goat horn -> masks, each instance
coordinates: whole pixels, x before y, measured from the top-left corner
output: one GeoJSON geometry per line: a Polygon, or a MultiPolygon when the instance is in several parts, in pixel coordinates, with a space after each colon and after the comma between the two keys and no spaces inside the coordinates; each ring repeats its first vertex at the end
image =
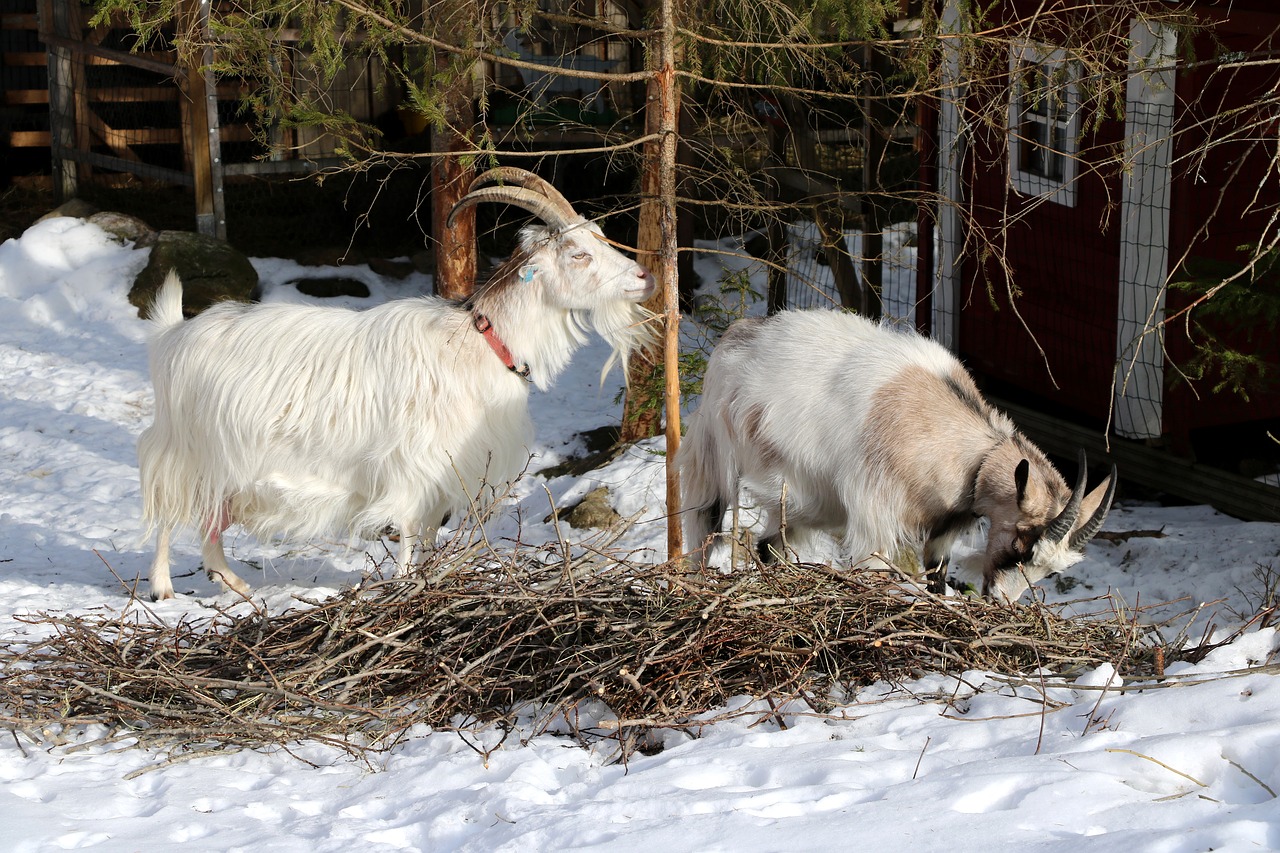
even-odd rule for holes
{"type": "Polygon", "coordinates": [[[522,169],[515,167],[497,167],[478,174],[471,181],[471,186],[466,189],[470,191],[487,183],[512,183],[519,187],[526,187],[539,192],[560,204],[567,210],[573,210],[573,207],[549,181],[527,169],[522,169]]]}
{"type": "Polygon", "coordinates": [[[1067,504],[1058,516],[1053,519],[1043,532],[1042,538],[1049,542],[1061,542],[1071,530],[1078,518],[1084,496],[1087,483],[1087,468],[1085,451],[1081,448],[1078,455],[1078,479],[1067,504]]]}
{"type": "Polygon", "coordinates": [[[1072,550],[1083,551],[1084,547],[1099,531],[1107,516],[1114,496],[1117,478],[1117,470],[1113,464],[1109,477],[1108,485],[1101,502],[1087,522],[1071,535],[1069,546],[1072,550]]]}
{"type": "Polygon", "coordinates": [[[579,215],[568,200],[552,184],[533,172],[516,167],[495,167],[475,177],[468,188],[470,192],[487,183],[496,183],[509,184],[526,188],[542,194],[562,211],[566,219],[576,219],[579,215]]]}
{"type": "Polygon", "coordinates": [[[562,229],[574,224],[577,219],[576,214],[566,215],[564,210],[545,195],[534,190],[518,186],[491,186],[474,189],[456,203],[450,212],[446,221],[446,227],[453,227],[455,217],[461,211],[485,201],[505,202],[521,207],[536,215],[553,228],[562,229]]]}
{"type": "Polygon", "coordinates": [[[496,195],[488,196],[494,200],[508,201],[525,207],[556,228],[564,229],[582,219],[572,206],[554,186],[534,173],[515,167],[496,167],[475,177],[469,186],[468,197],[478,192],[482,193],[503,188],[519,192],[522,200],[500,197],[496,195]],[[483,187],[494,182],[500,182],[505,187],[483,187]]]}

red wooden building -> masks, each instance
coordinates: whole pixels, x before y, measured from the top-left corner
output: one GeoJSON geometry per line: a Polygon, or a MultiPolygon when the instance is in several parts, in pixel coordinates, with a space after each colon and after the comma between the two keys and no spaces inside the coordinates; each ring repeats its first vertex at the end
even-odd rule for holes
{"type": "MultiPolygon", "coordinates": [[[[959,53],[943,71],[952,88],[931,120],[925,178],[945,199],[922,221],[918,324],[955,350],[997,397],[1019,401],[1100,435],[1163,444],[1183,458],[1222,461],[1257,454],[1280,459],[1280,450],[1266,436],[1280,421],[1280,344],[1262,325],[1237,327],[1194,311],[1189,338],[1185,312],[1193,296],[1170,283],[1189,277],[1240,271],[1250,256],[1239,248],[1276,240],[1280,198],[1277,140],[1280,80],[1280,7],[1271,0],[1187,3],[1206,27],[1186,45],[1187,36],[1129,21],[1128,54],[1115,56],[1116,67],[1128,69],[1123,108],[1102,116],[1082,98],[1070,45],[1039,40],[1034,29],[1009,43],[1008,117],[1003,129],[978,132],[965,111],[975,106],[959,53]],[[1186,381],[1206,331],[1271,363],[1271,383],[1254,386],[1247,399],[1229,390],[1214,393],[1214,378],[1186,381]]],[[[1009,20],[1027,20],[1040,4],[1026,0],[1006,0],[1002,8],[1009,20]]],[[[945,25],[964,29],[957,2],[946,0],[941,14],[945,25]]]]}

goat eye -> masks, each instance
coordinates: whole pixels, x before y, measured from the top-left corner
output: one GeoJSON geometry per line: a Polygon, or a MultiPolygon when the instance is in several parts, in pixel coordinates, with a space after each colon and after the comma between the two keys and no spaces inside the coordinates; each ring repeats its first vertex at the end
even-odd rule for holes
{"type": "Polygon", "coordinates": [[[582,261],[590,258],[589,252],[584,251],[580,251],[573,254],[572,256],[574,260],[582,261]]]}

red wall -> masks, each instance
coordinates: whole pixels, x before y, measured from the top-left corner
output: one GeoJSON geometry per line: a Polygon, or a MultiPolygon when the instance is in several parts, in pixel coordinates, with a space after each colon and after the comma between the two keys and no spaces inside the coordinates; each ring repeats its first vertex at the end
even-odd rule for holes
{"type": "MultiPolygon", "coordinates": [[[[1213,74],[1211,68],[1193,68],[1178,78],[1178,96],[1185,105],[1175,156],[1184,163],[1172,186],[1171,263],[1183,254],[1239,264],[1247,257],[1237,249],[1244,243],[1256,243],[1269,218],[1280,208],[1280,187],[1268,161],[1277,154],[1277,126],[1274,112],[1253,127],[1260,117],[1250,112],[1234,122],[1217,122],[1212,130],[1216,138],[1238,133],[1239,139],[1212,148],[1204,160],[1191,156],[1205,138],[1198,126],[1206,117],[1252,102],[1280,84],[1280,71],[1273,65],[1213,74]]],[[[1166,398],[1166,431],[1178,435],[1211,426],[1280,417],[1280,394],[1275,386],[1251,392],[1249,402],[1229,391],[1215,394],[1209,381],[1197,383],[1198,398],[1185,383],[1173,383],[1166,398]]],[[[1219,13],[1215,34],[1223,51],[1251,52],[1265,49],[1268,42],[1279,43],[1280,11],[1244,12],[1237,7],[1228,17],[1219,13]]],[[[1260,327],[1240,329],[1208,321],[1213,332],[1232,345],[1264,355],[1272,364],[1273,378],[1280,380],[1280,346],[1273,334],[1260,327]]],[[[1170,357],[1176,363],[1187,363],[1194,354],[1182,321],[1174,323],[1166,340],[1170,357]]],[[[1195,57],[1208,58],[1216,55],[1215,45],[1205,36],[1195,42],[1195,57]]],[[[1190,299],[1175,292],[1170,296],[1169,316],[1186,307],[1190,299]]]]}
{"type": "MultiPolygon", "coordinates": [[[[1119,199],[1119,178],[1087,174],[1078,177],[1075,207],[1039,201],[1032,203],[1008,189],[1004,139],[976,149],[968,182],[976,219],[984,232],[1001,241],[1010,268],[971,255],[964,267],[965,296],[960,321],[959,342],[961,355],[974,370],[1013,384],[1053,404],[1096,417],[1104,417],[1110,402],[1115,351],[1115,322],[1119,268],[1119,226],[1115,215],[1106,223],[1107,205],[1119,199]],[[998,229],[1006,207],[1017,223],[1002,236],[998,229]],[[1021,292],[1014,302],[1009,299],[1010,286],[1021,292]],[[999,162],[1000,168],[972,166],[999,162]]],[[[1120,142],[1123,127],[1111,121],[1082,141],[1082,150],[1120,142]]]]}
{"type": "MultiPolygon", "coordinates": [[[[967,162],[966,180],[974,215],[984,232],[1003,240],[1009,270],[981,257],[981,245],[973,245],[963,264],[964,293],[959,328],[959,353],[975,372],[992,380],[1006,393],[1024,393],[1041,406],[1089,422],[1104,422],[1110,406],[1115,350],[1120,247],[1119,228],[1120,177],[1086,173],[1079,180],[1075,207],[1043,202],[1030,206],[1007,187],[1005,141],[1000,138],[977,142],[967,162]],[[997,228],[1005,215],[1018,220],[1002,239],[997,228]],[[1022,292],[1012,305],[1007,290],[1012,284],[1022,292]]],[[[1259,189],[1277,145],[1276,124],[1254,131],[1248,140],[1216,149],[1191,173],[1186,155],[1201,141],[1190,128],[1205,114],[1242,103],[1280,82],[1280,72],[1273,70],[1211,77],[1207,68],[1183,73],[1177,81],[1182,132],[1175,147],[1175,177],[1171,197],[1171,264],[1190,248],[1193,255],[1223,260],[1240,259],[1236,246],[1257,238],[1264,220],[1276,211],[1280,198],[1274,175],[1259,189]],[[1244,214],[1252,195],[1262,191],[1260,211],[1244,214]]],[[[1190,432],[1208,426],[1280,417],[1280,393],[1255,393],[1248,404],[1234,394],[1211,394],[1208,382],[1197,383],[1198,400],[1184,382],[1167,382],[1164,425],[1176,448],[1189,449],[1190,432]]],[[[1270,2],[1244,0],[1233,5],[1229,20],[1216,2],[1204,4],[1207,13],[1218,17],[1217,35],[1225,50],[1256,50],[1280,28],[1280,8],[1273,11],[1270,2]],[[1238,11],[1253,6],[1267,11],[1238,11]]],[[[1109,120],[1081,142],[1086,161],[1103,162],[1099,152],[1123,142],[1123,121],[1109,120]]],[[[1273,336],[1262,341],[1218,327],[1215,331],[1235,343],[1258,349],[1280,366],[1280,347],[1273,336]]],[[[1171,365],[1186,363],[1193,351],[1178,323],[1166,338],[1171,365]]],[[[1195,44],[1197,59],[1213,58],[1216,49],[1207,37],[1195,44]]],[[[1171,293],[1168,314],[1186,306],[1187,298],[1171,293]]],[[[1173,378],[1179,372],[1170,365],[1165,373],[1173,378]]]]}

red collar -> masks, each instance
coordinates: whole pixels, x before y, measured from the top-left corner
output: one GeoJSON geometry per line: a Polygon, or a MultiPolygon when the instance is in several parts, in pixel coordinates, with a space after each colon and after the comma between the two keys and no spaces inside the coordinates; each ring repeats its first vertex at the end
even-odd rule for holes
{"type": "Polygon", "coordinates": [[[486,316],[477,312],[473,312],[473,323],[476,330],[482,334],[486,341],[508,369],[527,380],[529,376],[530,370],[527,364],[518,367],[509,349],[498,335],[491,322],[486,316]]]}

